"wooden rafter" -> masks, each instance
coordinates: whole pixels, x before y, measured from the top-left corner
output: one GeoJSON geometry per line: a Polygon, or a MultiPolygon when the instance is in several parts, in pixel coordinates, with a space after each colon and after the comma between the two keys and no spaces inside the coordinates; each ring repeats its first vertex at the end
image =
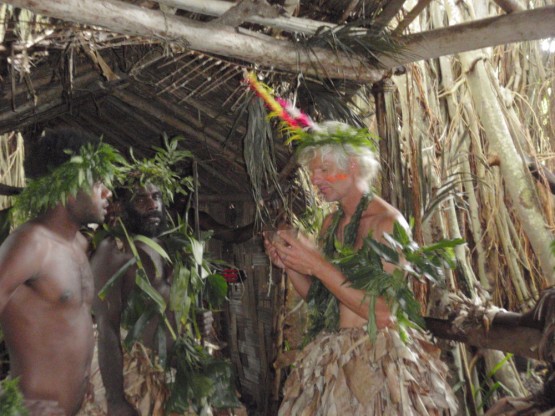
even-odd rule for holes
{"type": "MultiPolygon", "coordinates": [[[[365,56],[351,55],[322,48],[304,49],[287,40],[279,40],[262,34],[242,30],[240,34],[232,28],[213,26],[115,0],[99,0],[92,2],[81,0],[42,0],[38,2],[31,0],[10,0],[6,2],[18,7],[27,8],[36,13],[84,24],[100,26],[119,33],[159,38],[184,43],[191,49],[238,59],[271,68],[293,72],[300,72],[325,78],[340,78],[373,83],[383,78],[383,70],[370,68],[365,56]]],[[[446,55],[508,43],[555,37],[555,5],[542,8],[511,13],[507,15],[490,18],[398,38],[405,46],[403,53],[394,58],[385,56],[380,57],[381,64],[386,68],[392,68],[415,61],[431,59],[446,55]]]]}

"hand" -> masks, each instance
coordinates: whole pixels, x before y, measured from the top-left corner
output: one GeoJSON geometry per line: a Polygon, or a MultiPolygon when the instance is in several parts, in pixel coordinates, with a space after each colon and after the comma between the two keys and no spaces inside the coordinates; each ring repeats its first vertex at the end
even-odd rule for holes
{"type": "Polygon", "coordinates": [[[126,400],[122,398],[123,399],[116,401],[118,402],[112,401],[108,401],[108,414],[111,416],[140,416],[139,412],[126,400]]]}
{"type": "Polygon", "coordinates": [[[268,232],[263,232],[265,250],[272,263],[277,267],[283,269],[285,268],[285,266],[278,255],[276,245],[280,243],[270,240],[268,232]]]}
{"type": "Polygon", "coordinates": [[[303,275],[316,275],[317,270],[320,270],[322,265],[329,263],[314,243],[302,234],[296,232],[294,233],[286,231],[278,231],[278,235],[284,244],[273,244],[280,262],[288,269],[291,269],[303,275]]]}
{"type": "Polygon", "coordinates": [[[65,411],[59,405],[57,401],[49,400],[42,400],[24,399],[24,405],[28,411],[28,416],[65,416],[65,411]]]}

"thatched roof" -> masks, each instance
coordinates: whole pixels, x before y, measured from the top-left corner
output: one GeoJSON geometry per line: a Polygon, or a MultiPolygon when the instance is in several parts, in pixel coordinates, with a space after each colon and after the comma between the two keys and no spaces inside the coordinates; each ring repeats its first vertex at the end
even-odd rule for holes
{"type": "MultiPolygon", "coordinates": [[[[46,126],[65,124],[83,127],[124,151],[131,147],[140,155],[147,153],[152,145],[159,145],[162,133],[184,136],[186,147],[196,155],[203,194],[249,198],[250,186],[243,153],[243,139],[247,124],[246,102],[247,90],[242,81],[244,70],[255,68],[283,83],[285,95],[296,92],[303,107],[308,109],[316,103],[337,108],[327,115],[341,117],[348,99],[359,86],[389,76],[396,67],[419,58],[427,58],[471,48],[464,39],[480,38],[475,47],[485,46],[482,35],[494,25],[493,35],[508,25],[511,29],[527,13],[529,30],[517,32],[521,39],[541,37],[555,30],[540,23],[553,18],[555,9],[548,7],[541,11],[518,11],[494,21],[461,27],[443,35],[449,45],[434,43],[439,34],[405,35],[408,25],[429,2],[425,0],[410,8],[403,0],[376,1],[320,0],[305,4],[290,0],[271,6],[263,1],[241,1],[239,6],[218,17],[217,7],[228,9],[233,3],[213,0],[115,1],[78,2],[74,0],[33,2],[17,0],[6,3],[29,8],[50,18],[45,18],[3,5],[4,26],[3,41],[0,51],[2,60],[0,110],[0,134],[18,129],[30,138],[46,126]],[[316,27],[346,23],[361,28],[386,27],[405,44],[404,53],[396,56],[378,54],[379,61],[361,58],[370,46],[349,50],[345,43],[330,44],[329,32],[307,49],[299,49],[300,39],[307,39],[316,27]],[[288,60],[290,51],[296,51],[298,66],[288,60]],[[276,66],[268,65],[276,51],[277,47],[276,66]],[[248,39],[259,49],[250,51],[248,39]],[[159,17],[165,27],[156,27],[159,17]],[[345,66],[346,55],[352,58],[345,66]],[[422,39],[428,39],[424,49],[422,39]]],[[[290,151],[278,139],[276,149],[277,166],[285,180],[292,168],[290,151]]],[[[512,12],[515,6],[504,0],[503,9],[512,12]]],[[[494,35],[488,44],[500,43],[494,35]]]]}

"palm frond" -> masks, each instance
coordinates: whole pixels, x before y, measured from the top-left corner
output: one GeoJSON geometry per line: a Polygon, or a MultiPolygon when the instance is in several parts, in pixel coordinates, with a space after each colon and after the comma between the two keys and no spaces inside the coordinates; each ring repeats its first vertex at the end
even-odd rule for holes
{"type": "MultiPolygon", "coordinates": [[[[286,201],[279,182],[279,176],[276,164],[273,132],[270,124],[267,118],[267,113],[261,99],[251,97],[248,103],[248,122],[247,131],[244,138],[244,158],[251,185],[251,190],[256,203],[257,215],[257,220],[264,222],[270,217],[268,209],[263,203],[265,194],[271,187],[275,189],[281,199],[286,201]]],[[[287,206],[286,202],[282,205],[287,206]]]]}
{"type": "Polygon", "coordinates": [[[360,84],[349,81],[331,81],[319,82],[307,79],[303,79],[296,92],[298,99],[300,108],[307,113],[317,121],[332,120],[341,121],[346,123],[355,127],[364,127],[362,109],[355,103],[354,96],[360,96],[361,88],[360,84]]]}
{"type": "Polygon", "coordinates": [[[300,41],[303,46],[309,50],[316,48],[327,48],[339,53],[340,52],[355,57],[365,57],[369,65],[376,67],[380,67],[380,58],[385,56],[389,57],[393,57],[402,52],[403,48],[401,43],[388,32],[384,27],[375,25],[371,20],[363,19],[335,27],[321,27],[315,34],[308,38],[300,41]]]}

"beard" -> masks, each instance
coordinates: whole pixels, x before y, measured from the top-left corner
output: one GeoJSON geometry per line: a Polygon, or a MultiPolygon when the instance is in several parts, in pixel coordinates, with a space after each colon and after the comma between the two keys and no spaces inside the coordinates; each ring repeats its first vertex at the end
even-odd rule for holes
{"type": "Polygon", "coordinates": [[[156,211],[145,214],[141,214],[134,210],[129,208],[127,211],[127,225],[130,231],[135,234],[140,234],[150,238],[159,236],[166,228],[166,219],[162,212],[156,211]]]}

